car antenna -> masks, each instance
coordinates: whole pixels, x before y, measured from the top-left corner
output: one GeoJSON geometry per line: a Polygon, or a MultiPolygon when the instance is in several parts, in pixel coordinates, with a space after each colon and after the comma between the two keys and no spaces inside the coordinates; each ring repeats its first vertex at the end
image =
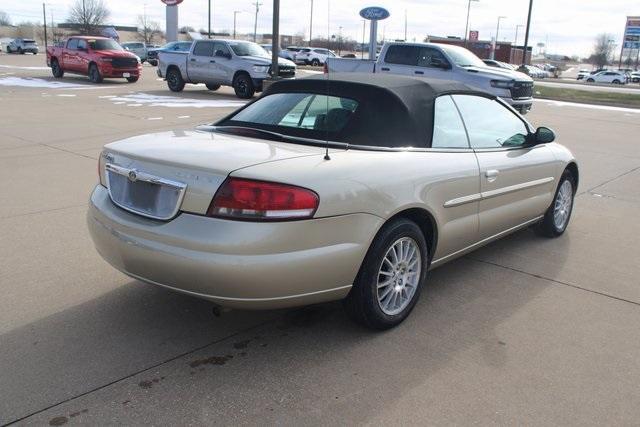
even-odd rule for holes
{"type": "MultiPolygon", "coordinates": [[[[324,124],[325,132],[325,153],[324,160],[331,160],[329,153],[329,130],[328,123],[329,101],[329,83],[330,77],[327,64],[327,60],[325,57],[325,62],[324,66],[326,67],[326,91],[325,95],[326,103],[326,108],[324,124]]],[[[330,5],[331,1],[329,0],[327,2],[327,41],[331,40],[330,37],[330,5]]],[[[312,41],[310,36],[309,43],[311,47],[312,41]]],[[[329,44],[326,45],[329,47],[329,44]]]]}

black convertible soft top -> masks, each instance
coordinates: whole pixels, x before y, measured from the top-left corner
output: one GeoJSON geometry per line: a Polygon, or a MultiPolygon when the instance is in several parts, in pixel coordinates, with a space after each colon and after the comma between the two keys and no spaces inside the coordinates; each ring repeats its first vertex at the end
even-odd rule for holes
{"type": "MultiPolygon", "coordinates": [[[[353,99],[357,101],[359,106],[346,127],[337,135],[333,135],[335,141],[341,141],[352,145],[395,148],[402,147],[415,147],[424,148],[430,146],[433,132],[434,102],[438,96],[457,93],[475,94],[486,97],[493,97],[487,93],[476,91],[461,83],[447,80],[416,78],[408,76],[354,73],[334,73],[327,75],[319,75],[301,79],[283,80],[274,83],[262,94],[261,98],[278,93],[314,93],[353,99]]],[[[217,123],[223,126],[229,117],[217,123]]]]}

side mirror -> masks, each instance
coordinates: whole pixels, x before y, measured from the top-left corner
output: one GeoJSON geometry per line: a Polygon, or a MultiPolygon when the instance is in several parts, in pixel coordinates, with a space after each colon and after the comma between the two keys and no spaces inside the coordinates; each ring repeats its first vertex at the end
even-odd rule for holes
{"type": "Polygon", "coordinates": [[[449,69],[450,65],[445,61],[444,61],[440,58],[433,57],[435,58],[431,58],[430,64],[432,67],[444,69],[449,69]]]}
{"type": "Polygon", "coordinates": [[[549,128],[545,127],[540,127],[536,129],[535,136],[535,144],[541,144],[550,143],[554,141],[556,136],[554,131],[549,128]]]}

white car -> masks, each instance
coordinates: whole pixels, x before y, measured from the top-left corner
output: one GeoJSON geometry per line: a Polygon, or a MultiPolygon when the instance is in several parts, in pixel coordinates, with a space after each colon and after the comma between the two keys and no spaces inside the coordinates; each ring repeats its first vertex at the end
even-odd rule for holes
{"type": "Polygon", "coordinates": [[[577,80],[582,80],[591,75],[590,71],[585,69],[580,69],[577,75],[577,80]]]}
{"type": "Polygon", "coordinates": [[[625,84],[627,81],[627,77],[624,73],[615,71],[602,71],[592,75],[586,77],[586,82],[593,83],[602,83],[621,84],[625,84]]]}
{"type": "Polygon", "coordinates": [[[634,71],[636,72],[632,72],[630,75],[631,82],[636,83],[640,82],[640,71],[634,71]]]}
{"type": "Polygon", "coordinates": [[[329,58],[338,57],[334,52],[328,49],[322,48],[318,48],[310,47],[308,48],[301,48],[296,55],[295,62],[298,64],[317,66],[324,65],[328,57],[329,58]]]}

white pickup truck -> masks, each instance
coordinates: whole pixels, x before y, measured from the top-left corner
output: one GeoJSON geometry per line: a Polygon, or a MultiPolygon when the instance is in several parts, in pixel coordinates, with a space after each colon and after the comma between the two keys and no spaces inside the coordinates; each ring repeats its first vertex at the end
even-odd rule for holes
{"type": "MultiPolygon", "coordinates": [[[[262,90],[263,81],[271,76],[271,56],[264,48],[253,42],[234,40],[209,39],[198,40],[193,43],[189,52],[169,51],[160,51],[158,57],[158,75],[166,80],[170,90],[176,92],[182,91],[187,83],[204,83],[209,90],[217,90],[223,85],[233,87],[237,96],[241,98],[251,98],[255,93],[262,90]]],[[[283,78],[295,78],[296,66],[293,62],[279,57],[279,76],[283,78]]]]}
{"type": "Polygon", "coordinates": [[[433,43],[416,43],[394,42],[384,44],[377,61],[340,58],[328,58],[324,70],[329,73],[340,72],[385,73],[451,80],[459,81],[475,89],[490,93],[501,98],[523,114],[529,111],[532,105],[533,81],[530,77],[520,72],[487,67],[479,58],[467,49],[457,46],[433,43]]]}

